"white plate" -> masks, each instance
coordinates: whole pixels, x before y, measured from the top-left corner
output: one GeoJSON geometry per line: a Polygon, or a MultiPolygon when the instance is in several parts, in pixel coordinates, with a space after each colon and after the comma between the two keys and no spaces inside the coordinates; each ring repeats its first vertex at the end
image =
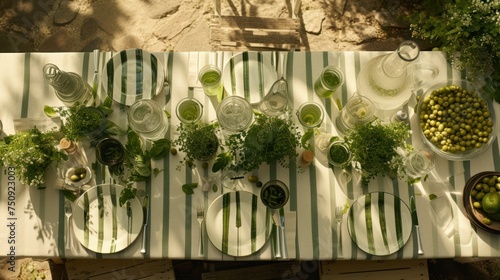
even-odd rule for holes
{"type": "Polygon", "coordinates": [[[391,254],[396,252],[405,245],[411,235],[412,225],[410,210],[406,204],[398,197],[388,193],[382,192],[373,192],[365,195],[357,199],[353,204],[350,209],[348,217],[348,227],[349,233],[354,243],[362,250],[369,254],[382,256],[391,254]]]}
{"type": "Polygon", "coordinates": [[[208,209],[206,217],[206,227],[209,238],[216,248],[226,254],[234,256],[245,256],[250,255],[258,251],[266,242],[271,232],[272,226],[270,211],[262,203],[259,197],[249,192],[238,191],[236,192],[229,192],[222,195],[215,199],[208,209]],[[242,226],[237,227],[238,209],[242,226]],[[239,196],[239,203],[237,202],[239,196]]]}
{"type": "Polygon", "coordinates": [[[144,50],[138,49],[128,49],[115,54],[105,65],[103,69],[101,82],[104,89],[108,96],[118,103],[126,105],[132,105],[136,100],[143,99],[150,99],[159,94],[163,86],[164,80],[164,73],[162,65],[156,56],[144,50]]]}
{"type": "Polygon", "coordinates": [[[277,79],[277,73],[270,61],[259,52],[243,52],[235,55],[225,64],[223,71],[223,85],[226,92],[230,95],[235,95],[243,97],[252,104],[258,103],[268,92],[271,88],[273,84],[277,79]]]}
{"type": "Polygon", "coordinates": [[[143,212],[142,207],[138,199],[136,198],[130,200],[130,220],[127,214],[127,206],[119,207],[119,200],[120,194],[124,187],[119,185],[106,184],[96,186],[88,190],[83,194],[74,202],[72,219],[74,232],[76,237],[83,246],[95,252],[102,253],[112,253],[120,251],[129,246],[137,237],[142,229],[143,221],[143,212]]]}

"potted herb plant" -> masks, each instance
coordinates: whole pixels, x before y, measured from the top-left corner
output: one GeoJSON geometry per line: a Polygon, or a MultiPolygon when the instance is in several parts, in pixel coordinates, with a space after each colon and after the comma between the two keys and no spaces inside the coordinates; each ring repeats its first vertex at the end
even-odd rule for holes
{"type": "Polygon", "coordinates": [[[297,148],[301,146],[301,135],[297,127],[291,119],[287,119],[276,117],[271,117],[261,114],[257,114],[254,121],[248,130],[230,136],[226,144],[228,148],[226,152],[219,154],[215,163],[212,169],[214,172],[228,167],[234,170],[249,172],[258,168],[263,163],[271,164],[277,162],[283,167],[289,167],[289,162],[298,156],[297,148]]]}
{"type": "Polygon", "coordinates": [[[202,161],[209,161],[215,157],[219,148],[219,141],[216,133],[219,126],[217,122],[210,123],[208,124],[199,122],[194,124],[185,124],[181,123],[177,130],[179,134],[178,138],[172,143],[179,148],[179,150],[185,153],[184,163],[189,165],[193,164],[195,160],[202,161]]]}
{"type": "Polygon", "coordinates": [[[355,168],[361,172],[361,180],[362,186],[367,186],[370,180],[380,175],[392,178],[405,175],[404,155],[411,148],[404,143],[411,133],[407,124],[403,123],[382,123],[378,118],[362,125],[358,125],[354,129],[346,131],[344,140],[348,145],[352,154],[352,159],[355,168]],[[403,149],[403,153],[398,152],[398,149],[403,149]]]}
{"type": "Polygon", "coordinates": [[[52,163],[56,164],[61,160],[66,160],[67,156],[62,152],[57,150],[56,147],[58,140],[55,135],[55,132],[42,132],[35,127],[35,128],[17,133],[6,137],[0,142],[0,162],[3,166],[16,168],[15,169],[21,183],[36,187],[39,189],[45,188],[45,171],[52,163]]]}

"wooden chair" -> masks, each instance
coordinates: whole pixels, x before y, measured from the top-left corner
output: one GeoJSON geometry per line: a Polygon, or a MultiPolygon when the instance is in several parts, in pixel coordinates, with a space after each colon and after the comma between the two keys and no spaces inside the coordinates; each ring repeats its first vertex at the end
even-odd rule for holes
{"type": "Polygon", "coordinates": [[[300,8],[301,0],[289,0],[290,17],[284,18],[256,17],[221,15],[221,0],[214,0],[214,14],[211,21],[210,30],[210,38],[213,51],[222,51],[227,50],[231,51],[246,50],[300,50],[304,48],[301,39],[300,32],[301,24],[298,15],[300,8]]]}

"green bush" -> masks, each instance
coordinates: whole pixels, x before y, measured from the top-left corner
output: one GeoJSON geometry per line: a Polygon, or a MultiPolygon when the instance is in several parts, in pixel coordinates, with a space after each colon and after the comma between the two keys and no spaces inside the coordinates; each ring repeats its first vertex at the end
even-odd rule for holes
{"type": "Polygon", "coordinates": [[[485,78],[486,84],[485,90],[500,103],[500,44],[497,44],[500,40],[500,0],[424,0],[423,9],[412,16],[411,21],[412,37],[425,39],[438,44],[452,62],[453,66],[460,70],[466,70],[469,79],[475,80],[481,77],[485,78]]]}

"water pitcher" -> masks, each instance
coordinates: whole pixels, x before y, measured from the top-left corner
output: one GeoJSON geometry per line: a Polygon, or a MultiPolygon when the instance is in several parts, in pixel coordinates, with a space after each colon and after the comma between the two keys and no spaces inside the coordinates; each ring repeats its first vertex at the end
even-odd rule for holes
{"type": "Polygon", "coordinates": [[[44,77],[54,89],[57,96],[66,106],[72,106],[77,104],[84,105],[90,105],[94,101],[93,96],[92,87],[88,83],[83,80],[81,76],[75,73],[62,71],[55,64],[48,63],[43,68],[44,77]]]}
{"type": "Polygon", "coordinates": [[[424,82],[428,82],[438,75],[438,68],[431,64],[421,64],[415,63],[421,51],[415,42],[408,40],[401,43],[396,51],[389,54],[376,57],[369,61],[361,70],[357,80],[357,87],[360,94],[367,97],[381,109],[386,110],[394,110],[400,107],[407,102],[410,98],[413,88],[422,84],[424,80],[418,81],[418,79],[422,79],[422,75],[415,75],[423,70],[431,71],[430,79],[424,82]]]}

